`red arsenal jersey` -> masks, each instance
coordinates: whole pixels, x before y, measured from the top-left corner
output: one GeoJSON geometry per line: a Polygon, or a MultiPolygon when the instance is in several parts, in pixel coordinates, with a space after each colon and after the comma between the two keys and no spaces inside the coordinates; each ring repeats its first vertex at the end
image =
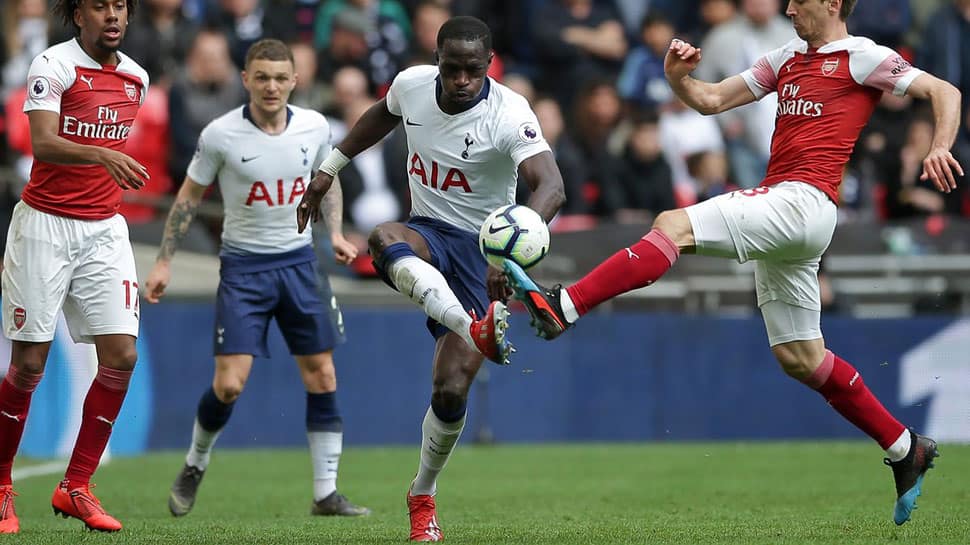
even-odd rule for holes
{"type": "MultiPolygon", "coordinates": [[[[27,80],[27,97],[23,111],[46,110],[60,113],[58,135],[79,144],[92,145],[123,151],[136,114],[148,88],[148,74],[136,62],[119,52],[118,66],[103,66],[87,55],[75,39],[48,48],[32,61],[27,80]]],[[[121,202],[122,191],[103,166],[94,164],[64,165],[35,160],[22,199],[33,208],[55,215],[88,220],[106,219],[116,214],[121,202]]]]}
{"type": "Polygon", "coordinates": [[[766,176],[760,185],[769,186],[785,181],[800,181],[818,187],[838,204],[838,187],[842,179],[843,169],[849,158],[861,130],[868,121],[882,93],[904,94],[914,79],[923,72],[913,67],[897,53],[866,38],[848,37],[812,51],[804,40],[796,39],[764,56],[741,75],[755,96],[760,98],[771,92],[778,92],[778,104],[770,157],[766,176]]]}

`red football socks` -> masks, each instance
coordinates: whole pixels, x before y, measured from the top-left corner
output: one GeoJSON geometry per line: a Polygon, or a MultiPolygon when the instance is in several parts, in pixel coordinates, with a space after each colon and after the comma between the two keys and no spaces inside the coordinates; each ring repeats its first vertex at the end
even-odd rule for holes
{"type": "Polygon", "coordinates": [[[0,385],[0,486],[12,484],[11,475],[12,465],[22,437],[32,395],[44,373],[35,374],[26,372],[11,364],[4,379],[0,385]]]}
{"type": "Polygon", "coordinates": [[[101,457],[108,442],[115,421],[119,413],[127,391],[132,371],[124,371],[100,366],[84,402],[81,428],[65,476],[69,482],[68,489],[72,489],[89,484],[91,477],[97,468],[101,457]]]}
{"type": "Polygon", "coordinates": [[[826,351],[825,359],[813,375],[804,381],[809,386],[817,390],[839,414],[874,439],[884,449],[888,449],[900,436],[906,428],[888,412],[865,385],[861,376],[853,366],[830,351],[826,351]]]}
{"type": "Polygon", "coordinates": [[[653,229],[637,243],[619,251],[599,265],[575,284],[567,288],[567,292],[580,316],[585,314],[597,305],[618,295],[632,290],[650,285],[662,276],[678,258],[680,253],[679,248],[667,235],[657,229],[653,229]]]}

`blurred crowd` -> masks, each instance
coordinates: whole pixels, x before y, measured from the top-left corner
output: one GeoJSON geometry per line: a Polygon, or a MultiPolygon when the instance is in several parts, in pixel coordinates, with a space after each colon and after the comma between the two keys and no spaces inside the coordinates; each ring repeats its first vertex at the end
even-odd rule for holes
{"type": "MultiPolygon", "coordinates": [[[[368,106],[383,96],[396,73],[410,65],[432,63],[438,27],[452,15],[474,15],[488,22],[494,33],[495,58],[489,75],[527,97],[560,164],[569,200],[553,228],[583,229],[606,222],[644,223],[664,209],[691,204],[734,189],[758,185],[767,165],[775,108],[774,96],[719,116],[705,117],[684,106],[672,93],[663,75],[663,55],[675,35],[701,45],[704,57],[694,76],[712,82],[748,69],[760,55],[796,37],[780,0],[141,0],[122,49],[148,70],[153,83],[128,143],[128,151],[151,171],[151,184],[125,204],[123,212],[133,225],[164,221],[171,198],[183,178],[200,130],[211,120],[247,100],[238,75],[246,48],[258,39],[274,36],[292,45],[299,81],[291,103],[325,112],[331,121],[336,144],[368,106]]],[[[927,105],[886,94],[861,137],[843,178],[841,212],[843,221],[875,221],[941,215],[970,217],[970,200],[964,181],[956,192],[944,196],[920,179],[921,162],[930,145],[934,121],[927,105]]],[[[970,0],[863,0],[850,20],[850,31],[896,49],[917,66],[953,83],[963,92],[965,116],[955,153],[967,169],[970,163],[970,0]]],[[[46,0],[5,0],[2,15],[0,110],[0,168],[6,210],[16,201],[29,173],[31,152],[27,117],[21,112],[27,71],[32,58],[49,46],[69,38],[72,32],[51,18],[46,0]]],[[[408,215],[406,143],[399,128],[379,145],[356,157],[342,175],[348,229],[364,233],[377,224],[408,215]]]]}

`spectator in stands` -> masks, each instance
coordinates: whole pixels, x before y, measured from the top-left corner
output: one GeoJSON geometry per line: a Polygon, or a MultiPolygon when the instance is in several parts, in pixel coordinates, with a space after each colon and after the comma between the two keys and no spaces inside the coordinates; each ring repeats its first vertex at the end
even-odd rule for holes
{"type": "Polygon", "coordinates": [[[583,163],[590,166],[585,172],[586,176],[582,197],[593,213],[599,216],[610,213],[602,199],[604,187],[616,180],[618,165],[617,159],[610,153],[610,144],[621,121],[622,102],[611,80],[593,80],[585,84],[580,90],[575,102],[571,134],[578,144],[583,163]]]}
{"type": "Polygon", "coordinates": [[[309,43],[298,42],[289,45],[294,58],[294,66],[296,77],[296,84],[290,96],[289,102],[294,105],[323,112],[329,102],[328,91],[325,85],[317,78],[318,62],[316,51],[309,43]]]}
{"type": "MultiPolygon", "coordinates": [[[[891,219],[925,216],[940,214],[961,215],[967,188],[961,176],[955,175],[958,180],[957,188],[948,193],[937,192],[932,181],[920,179],[923,168],[923,159],[930,150],[934,132],[934,123],[931,115],[921,114],[914,117],[906,131],[906,142],[900,152],[898,176],[890,179],[887,191],[887,207],[891,219]]],[[[958,161],[964,158],[957,157],[958,161]]]]}
{"type": "Polygon", "coordinates": [[[734,19],[737,15],[737,0],[700,0],[700,7],[699,9],[700,21],[699,27],[690,34],[696,37],[696,42],[700,43],[711,30],[734,19]]]}
{"type": "Polygon", "coordinates": [[[633,107],[652,109],[670,101],[673,94],[663,72],[663,59],[669,45],[674,36],[675,29],[669,21],[659,14],[649,14],[641,23],[639,36],[640,42],[626,57],[617,84],[620,95],[633,107]]]}
{"type": "Polygon", "coordinates": [[[910,5],[910,0],[865,0],[857,4],[848,25],[850,34],[865,36],[882,45],[896,49],[903,45],[904,37],[913,24],[912,11],[910,5]]]}
{"type": "MultiPolygon", "coordinates": [[[[704,81],[720,81],[753,65],[764,53],[783,45],[796,37],[791,22],[779,14],[780,0],[742,0],[740,14],[733,20],[713,29],[701,45],[702,59],[693,76],[704,81]]],[[[753,187],[759,184],[765,175],[778,103],[774,93],[757,102],[717,115],[717,119],[722,129],[728,149],[733,177],[741,187],[753,187]]]]}
{"type": "Polygon", "coordinates": [[[198,137],[203,127],[218,116],[246,101],[246,93],[230,56],[228,40],[222,32],[211,30],[202,30],[196,36],[190,48],[185,65],[175,77],[169,93],[169,105],[171,145],[170,175],[172,179],[183,180],[187,166],[192,157],[198,137]]]}
{"type": "Polygon", "coordinates": [[[698,203],[722,194],[739,189],[728,181],[729,172],[727,158],[724,152],[719,150],[706,150],[686,156],[686,163],[688,172],[698,185],[698,203]]]}
{"type": "Polygon", "coordinates": [[[238,71],[244,68],[246,53],[251,45],[262,38],[275,38],[287,42],[294,41],[297,36],[297,29],[292,18],[292,11],[282,9],[279,0],[265,0],[265,4],[259,0],[219,0],[214,9],[210,8],[206,14],[206,27],[219,29],[226,34],[228,41],[232,60],[238,71]]]}
{"type": "Polygon", "coordinates": [[[570,107],[584,82],[601,78],[615,79],[628,47],[622,26],[610,6],[594,4],[593,0],[550,0],[540,12],[532,30],[535,34],[536,57],[540,65],[540,91],[551,94],[565,107],[570,107]]]}
{"type": "Polygon", "coordinates": [[[531,106],[536,101],[536,91],[533,82],[527,75],[519,73],[507,73],[500,82],[525,98],[531,106]]]}
{"type": "Polygon", "coordinates": [[[672,173],[669,165],[663,156],[659,134],[659,116],[655,110],[642,110],[635,114],[632,128],[620,163],[617,183],[608,185],[609,193],[603,197],[616,222],[623,223],[650,223],[655,216],[661,212],[675,207],[672,173]]]}
{"type": "Polygon", "coordinates": [[[411,47],[409,65],[426,64],[435,64],[434,53],[437,47],[437,35],[440,28],[452,15],[450,9],[444,3],[434,0],[423,0],[415,7],[413,19],[414,36],[411,47]]]}
{"type": "Polygon", "coordinates": [[[660,137],[664,155],[671,168],[673,176],[676,202],[679,208],[697,202],[701,191],[700,184],[692,178],[687,168],[686,159],[689,155],[704,151],[723,151],[725,147],[720,129],[713,117],[705,116],[685,106],[679,99],[675,98],[660,109],[660,137]]]}
{"type": "Polygon", "coordinates": [[[321,74],[326,81],[338,68],[348,65],[358,66],[366,73],[371,84],[371,90],[377,97],[383,97],[393,78],[405,65],[408,58],[412,31],[410,22],[404,9],[397,0],[331,0],[321,5],[315,25],[315,48],[326,53],[321,74]]]}
{"type": "MultiPolygon", "coordinates": [[[[956,86],[962,92],[962,109],[964,120],[956,146],[958,150],[970,150],[970,0],[952,0],[932,14],[926,25],[917,58],[917,65],[956,86]]],[[[970,151],[963,154],[970,155],[970,151]]]]}
{"type": "Polygon", "coordinates": [[[46,2],[42,0],[6,0],[2,11],[3,43],[6,54],[3,58],[2,75],[3,88],[0,98],[5,98],[13,91],[25,86],[28,70],[33,59],[48,47],[48,19],[46,2]]]}
{"type": "Polygon", "coordinates": [[[148,71],[152,84],[166,86],[171,83],[171,79],[185,61],[189,47],[198,28],[196,23],[182,13],[183,0],[144,0],[136,11],[125,41],[125,50],[131,57],[148,71]]]}
{"type": "MultiPolygon", "coordinates": [[[[560,106],[551,96],[540,96],[533,101],[532,108],[537,117],[543,136],[553,152],[563,179],[566,201],[560,212],[560,216],[589,214],[592,210],[583,195],[584,185],[588,177],[587,172],[589,167],[584,162],[582,154],[575,142],[565,130],[566,125],[560,106]]],[[[526,203],[531,193],[527,184],[517,184],[517,202],[526,203]]]]}

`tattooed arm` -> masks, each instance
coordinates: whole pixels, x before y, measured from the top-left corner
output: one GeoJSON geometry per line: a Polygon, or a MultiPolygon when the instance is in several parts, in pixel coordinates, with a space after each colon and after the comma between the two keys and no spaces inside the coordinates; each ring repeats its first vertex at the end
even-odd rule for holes
{"type": "Polygon", "coordinates": [[[155,264],[145,284],[146,299],[151,303],[157,303],[164,292],[170,280],[170,273],[169,264],[176,251],[179,244],[186,234],[204,195],[207,187],[197,183],[190,178],[186,177],[177,195],[176,200],[169,213],[166,223],[162,240],[155,264]]]}
{"type": "Polygon", "coordinates": [[[321,213],[326,226],[329,231],[336,259],[339,263],[348,264],[356,258],[358,250],[355,245],[345,239],[342,233],[343,199],[342,190],[339,177],[336,177],[331,186],[323,198],[321,208],[321,213]]]}

